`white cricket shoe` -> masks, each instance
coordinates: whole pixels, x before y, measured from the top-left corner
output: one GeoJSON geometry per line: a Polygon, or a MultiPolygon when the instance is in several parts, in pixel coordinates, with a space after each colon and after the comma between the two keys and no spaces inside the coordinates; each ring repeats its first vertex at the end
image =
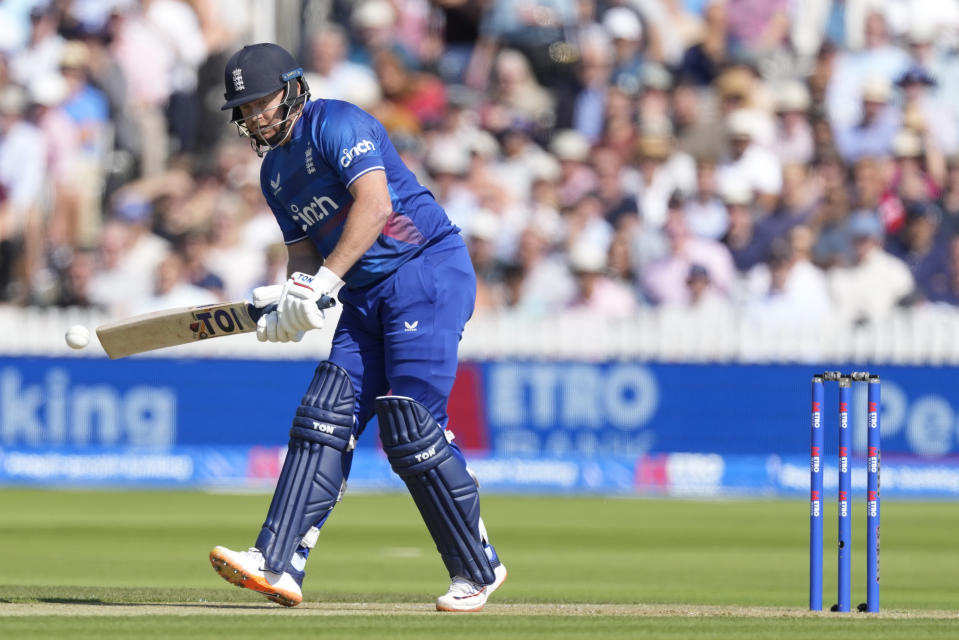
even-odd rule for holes
{"type": "Polygon", "coordinates": [[[494,582],[489,585],[478,584],[460,576],[456,576],[452,579],[450,587],[447,593],[437,598],[436,607],[437,611],[454,612],[477,612],[483,608],[488,598],[505,580],[507,576],[507,570],[503,564],[498,564],[494,569],[494,582]]]}
{"type": "Polygon", "coordinates": [[[301,586],[295,578],[288,573],[278,574],[265,569],[263,555],[257,548],[251,548],[241,553],[218,545],[210,553],[210,560],[213,567],[223,578],[232,584],[258,592],[280,605],[291,607],[298,605],[302,600],[301,586]]]}

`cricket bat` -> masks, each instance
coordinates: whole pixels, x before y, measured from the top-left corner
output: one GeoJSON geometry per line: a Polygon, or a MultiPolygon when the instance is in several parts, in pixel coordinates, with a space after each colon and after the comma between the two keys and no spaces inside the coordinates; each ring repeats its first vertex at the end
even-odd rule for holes
{"type": "MultiPolygon", "coordinates": [[[[143,352],[215,338],[255,331],[258,318],[276,309],[276,303],[259,309],[246,301],[237,301],[210,305],[174,308],[130,317],[99,326],[96,330],[99,341],[109,357],[115,359],[143,352]]],[[[334,306],[337,301],[328,296],[323,296],[316,303],[321,310],[334,306]]]]}

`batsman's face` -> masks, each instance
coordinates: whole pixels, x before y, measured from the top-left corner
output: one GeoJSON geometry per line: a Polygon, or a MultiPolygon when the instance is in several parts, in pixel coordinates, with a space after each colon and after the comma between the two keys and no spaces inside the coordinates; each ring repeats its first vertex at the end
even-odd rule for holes
{"type": "Polygon", "coordinates": [[[279,107],[282,105],[283,89],[259,99],[240,105],[239,110],[242,117],[242,125],[246,128],[250,135],[258,137],[265,141],[275,134],[277,129],[284,121],[283,114],[279,107]]]}

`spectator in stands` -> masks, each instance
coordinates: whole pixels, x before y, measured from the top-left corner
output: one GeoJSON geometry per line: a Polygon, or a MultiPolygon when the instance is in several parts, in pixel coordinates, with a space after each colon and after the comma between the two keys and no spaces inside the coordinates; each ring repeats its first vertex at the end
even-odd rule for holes
{"type": "Polygon", "coordinates": [[[552,155],[543,154],[538,157],[533,169],[533,180],[528,201],[519,205],[528,209],[527,220],[541,230],[550,246],[557,246],[561,244],[565,233],[564,222],[560,209],[560,187],[559,183],[561,174],[559,163],[552,155]]]}
{"type": "Polygon", "coordinates": [[[541,319],[556,313],[563,309],[574,294],[574,284],[563,256],[558,256],[550,252],[546,240],[538,229],[532,226],[524,229],[520,236],[513,269],[507,268],[507,287],[513,291],[507,295],[507,305],[515,312],[532,319],[541,319]]]}
{"type": "MultiPolygon", "coordinates": [[[[97,267],[96,272],[89,281],[87,295],[93,304],[108,310],[112,315],[120,317],[132,314],[144,294],[152,289],[152,284],[150,278],[156,263],[147,270],[140,270],[130,258],[131,227],[118,219],[106,221],[101,231],[97,252],[97,267]]],[[[160,249],[165,252],[165,246],[160,249]]]]}
{"type": "Polygon", "coordinates": [[[686,278],[687,297],[684,305],[686,309],[696,317],[714,322],[718,321],[730,311],[731,305],[729,297],[714,286],[709,270],[701,264],[692,264],[689,269],[686,278]]]}
{"type": "Polygon", "coordinates": [[[661,58],[663,63],[672,68],[676,67],[682,61],[684,53],[699,40],[703,31],[704,25],[699,6],[684,0],[665,0],[661,3],[663,12],[656,21],[658,24],[655,32],[658,39],[661,58]]]}
{"type": "Polygon", "coordinates": [[[636,170],[630,178],[631,189],[636,193],[644,223],[654,228],[661,228],[665,220],[670,198],[676,193],[684,195],[694,192],[695,186],[695,162],[690,156],[674,149],[671,128],[668,121],[660,123],[647,123],[648,128],[642,133],[636,145],[635,154],[636,170]]]}
{"type": "Polygon", "coordinates": [[[846,227],[850,209],[850,203],[845,189],[837,187],[827,189],[822,200],[816,207],[810,221],[810,227],[814,230],[815,240],[812,250],[813,261],[822,268],[827,270],[847,264],[851,251],[849,245],[849,236],[846,227]]]}
{"type": "Polygon", "coordinates": [[[190,283],[186,262],[183,256],[175,251],[170,251],[157,265],[154,276],[154,284],[149,295],[143,299],[135,313],[145,313],[165,309],[188,306],[197,306],[219,302],[218,298],[212,291],[197,286],[190,283]]]}
{"type": "Polygon", "coordinates": [[[738,271],[743,274],[766,258],[771,239],[764,236],[755,223],[754,194],[746,183],[736,184],[728,181],[720,192],[728,213],[728,228],[721,242],[726,246],[738,271]]]}
{"type": "Polygon", "coordinates": [[[603,12],[600,17],[601,23],[612,41],[614,51],[612,75],[611,80],[613,84],[627,91],[634,93],[639,91],[642,85],[642,76],[645,59],[643,53],[643,26],[636,11],[627,6],[614,6],[603,12]]]}
{"type": "Polygon", "coordinates": [[[175,247],[175,252],[182,257],[186,280],[191,285],[209,291],[218,301],[226,301],[226,287],[223,279],[209,268],[208,259],[210,245],[206,230],[196,229],[186,233],[180,238],[175,247]]]}
{"type": "Polygon", "coordinates": [[[521,121],[531,122],[540,127],[549,127],[554,121],[555,100],[551,95],[538,81],[528,60],[518,50],[504,49],[496,55],[493,78],[492,103],[507,111],[506,122],[521,121]]]}
{"type": "Polygon", "coordinates": [[[577,9],[575,0],[551,0],[547,2],[518,2],[514,0],[491,0],[480,26],[480,38],[475,47],[468,74],[471,84],[479,88],[484,86],[498,48],[512,49],[522,54],[525,60],[529,60],[536,79],[543,84],[559,83],[571,69],[566,69],[565,60],[557,60],[556,52],[562,49],[577,19],[577,9]]]}
{"type": "MultiPolygon", "coordinates": [[[[409,114],[416,121],[416,127],[412,132],[434,127],[443,117],[447,100],[445,88],[438,78],[432,74],[409,70],[399,55],[387,48],[376,53],[373,59],[373,67],[382,92],[383,101],[393,105],[394,110],[409,114]]],[[[391,128],[387,121],[383,125],[391,128]]],[[[392,125],[397,129],[395,121],[392,125]]]]}
{"type": "Polygon", "coordinates": [[[763,321],[799,328],[827,317],[831,309],[825,274],[807,259],[801,249],[803,241],[795,237],[801,234],[808,234],[808,227],[797,227],[789,234],[789,238],[778,238],[770,245],[766,258],[751,269],[747,275],[747,313],[756,315],[763,321]]]}
{"type": "Polygon", "coordinates": [[[615,229],[620,229],[635,224],[639,214],[638,204],[634,195],[626,191],[623,181],[623,175],[624,165],[619,154],[607,147],[599,147],[591,155],[593,165],[596,172],[598,184],[596,193],[603,207],[603,215],[607,222],[615,229]]]}
{"type": "Polygon", "coordinates": [[[888,164],[886,159],[869,156],[863,156],[852,166],[852,195],[853,203],[856,208],[876,210],[879,206],[884,188],[883,179],[883,171],[888,164]]]}
{"type": "Polygon", "coordinates": [[[916,295],[925,300],[941,299],[949,289],[950,274],[948,236],[939,233],[942,215],[936,203],[919,200],[904,203],[905,221],[901,230],[886,241],[886,248],[890,254],[899,258],[909,267],[916,284],[916,295]]]}
{"type": "Polygon", "coordinates": [[[590,159],[590,145],[587,138],[579,132],[571,130],[560,130],[555,133],[549,145],[549,151],[559,160],[561,171],[559,202],[561,207],[570,207],[588,193],[594,191],[598,186],[598,180],[595,171],[591,166],[590,159]]]}
{"type": "Polygon", "coordinates": [[[718,167],[717,176],[720,192],[729,184],[737,186],[745,183],[756,195],[756,204],[764,212],[772,211],[782,189],[782,174],[780,162],[773,153],[755,141],[756,133],[753,119],[747,111],[735,110],[727,117],[726,124],[729,140],[729,155],[722,160],[718,167]]]}
{"type": "Polygon", "coordinates": [[[648,123],[669,122],[672,100],[671,92],[673,85],[672,74],[663,66],[654,62],[649,62],[644,65],[642,70],[640,92],[638,98],[639,119],[644,125],[648,123]]]}
{"type": "Polygon", "coordinates": [[[349,100],[359,93],[379,92],[375,75],[369,66],[347,60],[348,40],[346,29],[336,24],[325,23],[309,35],[307,44],[309,69],[305,74],[313,95],[329,99],[349,100]]]}
{"type": "Polygon", "coordinates": [[[607,93],[607,98],[603,134],[599,144],[614,150],[626,161],[632,161],[638,133],[636,99],[635,95],[627,92],[617,87],[610,87],[607,93]]]}
{"type": "Polygon", "coordinates": [[[237,197],[230,192],[216,198],[213,204],[208,237],[210,244],[207,260],[208,267],[223,278],[227,297],[231,299],[248,298],[257,281],[262,276],[263,249],[244,242],[243,229],[249,212],[240,206],[237,197]]]}
{"type": "Polygon", "coordinates": [[[813,131],[807,113],[810,106],[809,92],[804,85],[797,81],[791,81],[777,89],[776,108],[778,116],[778,124],[773,149],[782,164],[807,164],[812,160],[814,153],[814,144],[813,131]]]}
{"type": "Polygon", "coordinates": [[[433,0],[432,4],[439,8],[442,27],[443,46],[436,66],[440,76],[446,84],[465,83],[469,63],[479,36],[479,28],[483,15],[484,7],[476,3],[464,2],[460,0],[433,0]]]}
{"type": "Polygon", "coordinates": [[[37,3],[30,11],[30,30],[29,41],[24,49],[16,50],[10,61],[10,77],[21,86],[27,86],[33,79],[57,72],[61,59],[65,41],[58,31],[57,15],[52,6],[44,6],[48,3],[37,3]]]}
{"type": "Polygon", "coordinates": [[[751,116],[751,137],[762,146],[772,145],[774,130],[772,118],[770,118],[768,101],[763,95],[763,82],[754,65],[742,61],[728,63],[715,80],[718,114],[721,118],[727,118],[734,112],[743,112],[751,116]]]}
{"type": "Polygon", "coordinates": [[[805,164],[786,164],[783,168],[783,188],[776,206],[772,212],[759,218],[756,222],[757,232],[760,236],[771,239],[785,237],[789,230],[799,224],[809,223],[820,195],[811,187],[808,172],[805,164]]]}
{"type": "Polygon", "coordinates": [[[170,134],[171,154],[196,151],[198,138],[202,105],[198,93],[198,70],[208,54],[207,45],[198,17],[191,3],[185,0],[151,0],[143,5],[144,17],[149,27],[165,44],[165,53],[170,57],[166,62],[166,71],[168,75],[169,94],[164,105],[167,127],[170,134]]]}
{"type": "MultiPolygon", "coordinates": [[[[530,122],[516,122],[505,130],[500,136],[502,155],[494,171],[501,189],[507,191],[511,200],[518,203],[526,201],[535,177],[541,165],[550,159],[544,159],[545,153],[541,147],[533,141],[532,126],[530,122]]],[[[522,227],[527,223],[524,219],[522,227]]]]}
{"type": "Polygon", "coordinates": [[[77,226],[74,240],[82,244],[92,244],[101,224],[100,215],[103,186],[102,168],[106,158],[108,140],[111,132],[109,104],[105,95],[91,83],[89,75],[90,53],[89,47],[83,41],[68,41],[64,44],[59,69],[66,83],[66,96],[63,106],[63,111],[73,124],[78,135],[80,147],[71,170],[71,197],[75,199],[77,226]]]}
{"type": "Polygon", "coordinates": [[[569,252],[569,267],[575,280],[575,293],[566,308],[592,313],[605,318],[629,318],[637,309],[637,300],[630,288],[622,282],[610,278],[606,275],[607,265],[607,253],[592,243],[582,242],[575,245],[569,252]]]}
{"type": "Polygon", "coordinates": [[[464,229],[464,233],[473,266],[477,276],[477,296],[475,313],[490,312],[498,309],[502,303],[502,294],[498,288],[503,276],[503,266],[498,259],[496,249],[496,242],[500,232],[500,222],[497,216],[490,211],[480,210],[471,219],[469,226],[464,229]]]}
{"type": "Polygon", "coordinates": [[[725,148],[726,138],[721,126],[717,126],[710,114],[713,110],[713,97],[709,91],[699,87],[680,76],[672,93],[672,114],[674,131],[676,139],[676,148],[696,158],[703,157],[719,158],[725,148]]]}
{"type": "Polygon", "coordinates": [[[857,100],[864,94],[866,85],[881,80],[890,84],[901,75],[908,65],[908,55],[891,41],[883,5],[869,6],[863,22],[862,46],[855,45],[847,50],[842,50],[837,57],[826,93],[826,106],[830,121],[836,129],[843,129],[857,120],[856,110],[857,100]]]}
{"type": "Polygon", "coordinates": [[[141,175],[156,175],[164,171],[169,153],[169,137],[164,109],[172,92],[170,68],[173,62],[173,54],[163,37],[144,16],[141,7],[132,3],[115,5],[112,16],[108,23],[108,37],[110,41],[110,54],[119,65],[127,86],[126,98],[129,105],[129,113],[135,126],[138,143],[138,168],[141,175]]]}
{"type": "Polygon", "coordinates": [[[880,198],[879,212],[887,232],[897,233],[905,221],[905,210],[902,202],[909,200],[937,200],[940,196],[940,187],[929,172],[930,157],[923,145],[919,136],[911,130],[903,129],[894,138],[892,142],[894,163],[891,173],[886,182],[886,187],[880,198]]]}
{"type": "Polygon", "coordinates": [[[614,62],[613,48],[609,38],[604,29],[585,29],[581,36],[581,56],[578,77],[580,87],[576,95],[573,107],[573,128],[584,135],[592,143],[596,143],[602,135],[604,124],[604,115],[614,62]]]}
{"type": "MultiPolygon", "coordinates": [[[[810,58],[798,51],[790,38],[790,14],[795,4],[790,0],[785,0],[790,6],[788,11],[782,10],[783,2],[778,5],[779,9],[770,16],[761,36],[753,49],[745,53],[752,58],[761,76],[770,86],[775,87],[798,80],[808,73],[810,58]]],[[[763,3],[764,9],[767,3],[763,3]]],[[[775,2],[770,4],[776,6],[775,2]]]]}
{"type": "Polygon", "coordinates": [[[468,228],[472,217],[478,206],[477,196],[469,188],[466,181],[470,166],[470,152],[455,141],[449,140],[441,143],[434,144],[428,153],[426,160],[426,166],[433,181],[430,187],[437,201],[445,210],[453,223],[461,228],[468,228]]]}
{"type": "MultiPolygon", "coordinates": [[[[959,115],[959,67],[956,63],[959,56],[953,47],[947,44],[948,37],[942,37],[949,33],[950,28],[955,29],[955,18],[959,12],[955,12],[952,20],[924,21],[916,21],[912,22],[906,35],[906,41],[912,64],[920,67],[927,71],[937,84],[929,89],[936,100],[949,113],[954,127],[959,115]]],[[[948,3],[926,3],[923,9],[932,10],[936,7],[948,8],[948,3]]]]}
{"type": "Polygon", "coordinates": [[[954,110],[950,110],[931,93],[930,89],[936,86],[936,80],[922,66],[912,65],[895,81],[903,92],[902,103],[903,119],[918,132],[923,133],[926,146],[934,148],[942,154],[950,155],[959,151],[959,131],[956,126],[954,110]]]}
{"type": "Polygon", "coordinates": [[[841,321],[848,326],[874,325],[885,319],[892,310],[913,294],[915,283],[907,265],[882,249],[883,225],[874,212],[860,211],[850,216],[846,229],[849,235],[852,252],[850,267],[837,267],[829,273],[830,292],[841,321]]]}
{"type": "Polygon", "coordinates": [[[383,51],[391,51],[402,57],[404,64],[415,64],[415,55],[403,48],[397,40],[396,28],[398,20],[396,6],[389,0],[363,0],[359,2],[351,3],[349,21],[354,37],[354,45],[348,54],[350,61],[373,68],[375,55],[383,51]]]}
{"type": "Polygon", "coordinates": [[[713,157],[703,156],[696,159],[696,189],[694,194],[685,200],[683,206],[688,227],[694,235],[713,240],[720,240],[725,234],[729,224],[729,218],[726,205],[718,193],[716,177],[716,161],[713,157]]]}
{"type": "Polygon", "coordinates": [[[687,49],[684,54],[677,74],[698,86],[709,86],[718,75],[721,68],[729,58],[729,37],[727,29],[727,12],[725,0],[709,0],[704,11],[704,26],[701,40],[687,49]]]}
{"type": "Polygon", "coordinates": [[[605,254],[614,234],[614,229],[605,218],[603,203],[596,193],[591,193],[584,196],[579,202],[567,209],[564,216],[565,220],[565,237],[563,243],[568,253],[575,246],[587,244],[594,246],[605,254]]]}
{"type": "Polygon", "coordinates": [[[88,249],[79,249],[73,253],[62,278],[55,303],[58,307],[96,308],[100,306],[90,297],[90,283],[96,269],[96,253],[88,249]]]}
{"type": "Polygon", "coordinates": [[[687,227],[682,209],[678,207],[670,210],[663,230],[669,243],[666,256],[651,262],[643,268],[640,274],[644,294],[656,304],[687,304],[690,296],[686,281],[691,265],[698,264],[709,272],[712,285],[724,295],[729,295],[736,279],[735,266],[727,248],[720,243],[693,235],[687,227]]]}
{"type": "Polygon", "coordinates": [[[778,18],[784,18],[789,5],[788,0],[770,0],[758,3],[750,0],[726,0],[726,9],[728,16],[727,30],[730,36],[730,46],[735,50],[755,52],[768,50],[771,44],[781,40],[782,21],[778,18]]]}
{"type": "Polygon", "coordinates": [[[27,105],[26,93],[18,85],[9,84],[0,89],[0,301],[25,298],[27,292],[23,274],[26,269],[22,262],[28,221],[37,217],[41,206],[41,199],[47,178],[46,154],[46,141],[42,132],[24,117],[27,105]]]}
{"type": "MultiPolygon", "coordinates": [[[[831,83],[838,51],[834,43],[827,40],[821,44],[812,62],[812,67],[807,78],[807,82],[812,103],[816,106],[817,120],[822,120],[827,128],[832,128],[833,124],[825,105],[827,95],[831,83]]],[[[850,117],[855,118],[855,113],[850,117]]]]}
{"type": "Polygon", "coordinates": [[[899,131],[901,124],[899,113],[895,107],[889,104],[891,96],[891,86],[887,79],[876,76],[866,81],[862,86],[861,100],[862,110],[858,120],[847,125],[839,125],[834,131],[836,147],[844,162],[851,164],[864,156],[884,156],[890,153],[894,135],[899,131]]]}

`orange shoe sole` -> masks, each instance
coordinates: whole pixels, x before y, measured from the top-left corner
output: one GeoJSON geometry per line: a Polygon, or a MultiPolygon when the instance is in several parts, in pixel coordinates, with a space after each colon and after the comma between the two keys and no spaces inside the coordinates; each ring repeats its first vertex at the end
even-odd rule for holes
{"type": "Polygon", "coordinates": [[[233,565],[215,550],[210,553],[210,561],[215,571],[228,582],[238,587],[245,588],[260,593],[270,600],[283,606],[292,607],[301,603],[302,599],[301,595],[277,588],[269,584],[263,577],[251,575],[241,568],[233,565]]]}

